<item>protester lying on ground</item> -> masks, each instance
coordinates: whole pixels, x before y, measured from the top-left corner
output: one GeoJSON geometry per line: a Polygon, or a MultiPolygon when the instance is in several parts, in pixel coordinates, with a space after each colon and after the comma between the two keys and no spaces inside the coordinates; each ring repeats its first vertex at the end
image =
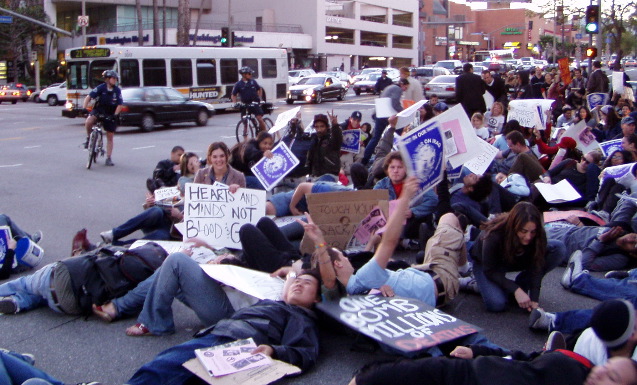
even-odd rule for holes
{"type": "Polygon", "coordinates": [[[578,251],[581,255],[580,259],[583,269],[595,271],[606,271],[626,268],[637,256],[637,234],[633,233],[626,234],[621,227],[578,226],[568,223],[546,223],[545,228],[548,240],[554,240],[565,244],[565,255],[572,255],[578,251]]]}
{"type": "MultiPolygon", "coordinates": [[[[419,232],[420,224],[427,221],[433,223],[432,215],[435,211],[439,200],[433,190],[429,190],[416,200],[410,203],[405,213],[406,219],[406,223],[401,238],[414,240],[419,238],[419,232]]],[[[374,187],[375,190],[384,189],[388,191],[390,201],[395,200],[401,197],[407,176],[406,167],[402,157],[401,153],[396,151],[388,154],[385,158],[383,169],[387,176],[379,181],[374,187]]]]}
{"type": "Polygon", "coordinates": [[[195,177],[194,183],[208,184],[210,185],[215,182],[219,182],[229,186],[230,193],[234,193],[240,187],[246,188],[246,180],[244,174],[229,165],[230,152],[226,144],[222,142],[214,142],[208,147],[207,156],[207,162],[208,166],[198,171],[195,177]]]}
{"type": "Polygon", "coordinates": [[[117,296],[124,295],[150,276],[162,263],[167,253],[157,244],[149,243],[136,249],[128,250],[113,247],[103,248],[81,256],[69,258],[46,265],[32,274],[18,278],[0,285],[0,313],[11,314],[28,311],[45,305],[57,312],[71,315],[90,314],[92,304],[99,305],[117,296]]]}
{"type": "Polygon", "coordinates": [[[152,178],[147,179],[146,184],[148,191],[152,193],[159,188],[176,186],[178,182],[180,169],[180,160],[185,151],[182,146],[176,146],[172,148],[169,158],[158,162],[152,174],[152,178]]]}
{"type": "Polygon", "coordinates": [[[549,170],[543,175],[542,179],[544,183],[556,184],[563,180],[567,180],[581,196],[579,199],[574,200],[561,204],[553,204],[553,206],[584,207],[586,203],[594,199],[597,193],[599,186],[599,175],[601,170],[598,165],[602,155],[597,151],[590,151],[582,156],[581,160],[568,159],[564,160],[549,170]]]}
{"type": "Polygon", "coordinates": [[[403,385],[422,384],[423,379],[427,379],[427,383],[444,384],[479,384],[502,385],[515,383],[521,385],[580,385],[585,383],[589,385],[637,385],[637,367],[631,359],[619,357],[611,359],[605,364],[593,367],[589,360],[575,353],[560,349],[538,354],[525,355],[516,351],[515,360],[493,355],[502,353],[482,347],[470,346],[472,354],[476,359],[464,360],[442,357],[425,358],[416,360],[406,360],[390,363],[378,363],[364,366],[350,382],[349,385],[378,385],[391,383],[398,377],[403,385]]]}
{"type": "MultiPolygon", "coordinates": [[[[196,376],[181,365],[195,356],[194,349],[206,348],[240,339],[253,338],[258,347],[252,353],[263,353],[277,359],[294,365],[305,371],[315,364],[319,354],[319,344],[315,316],[311,309],[320,299],[320,282],[318,273],[307,271],[296,276],[288,286],[283,301],[262,300],[253,305],[230,314],[227,318],[219,320],[215,325],[198,333],[195,339],[168,349],[140,368],[126,384],[133,385],[159,385],[168,384],[175,385],[184,384],[196,376]]],[[[196,297],[201,298],[201,293],[197,290],[196,297]]]]}
{"type": "Polygon", "coordinates": [[[589,359],[593,364],[598,365],[602,364],[612,357],[625,357],[637,359],[637,332],[635,328],[635,309],[633,303],[624,299],[613,299],[602,302],[592,309],[581,309],[555,313],[546,312],[542,309],[535,309],[531,314],[529,320],[529,327],[535,329],[559,332],[572,335],[573,351],[589,359]]]}
{"type": "Polygon", "coordinates": [[[13,222],[9,216],[4,214],[0,214],[0,226],[8,226],[11,232],[13,239],[17,241],[22,238],[27,238],[31,239],[34,243],[40,243],[43,237],[43,234],[41,230],[38,230],[32,234],[30,234],[21,229],[15,222],[13,222]]]}
{"type": "Polygon", "coordinates": [[[274,144],[274,139],[272,135],[265,131],[260,131],[256,138],[245,142],[238,143],[230,150],[231,154],[229,164],[235,169],[241,172],[246,176],[246,188],[260,189],[263,190],[264,188],[252,171],[251,168],[264,157],[269,158],[273,157],[271,150],[274,144]]]}
{"type": "MultiPolygon", "coordinates": [[[[4,349],[0,349],[0,379],[4,385],[65,385],[64,383],[39,369],[35,368],[35,360],[33,354],[22,354],[4,349]]],[[[76,385],[101,385],[101,383],[95,382],[83,382],[76,385]]]]}
{"type": "Polygon", "coordinates": [[[617,194],[621,194],[626,190],[626,186],[616,182],[615,178],[604,178],[605,169],[608,167],[618,166],[624,164],[632,163],[634,158],[629,151],[621,150],[616,150],[608,156],[602,165],[602,172],[600,173],[601,183],[597,194],[594,201],[589,202],[586,207],[588,211],[598,216],[606,221],[610,219],[610,214],[615,208],[619,200],[617,194]]]}
{"type": "Polygon", "coordinates": [[[185,190],[185,183],[193,183],[195,176],[200,169],[200,163],[199,158],[196,153],[191,152],[187,152],[181,157],[180,161],[180,165],[181,175],[178,181],[178,186],[181,193],[183,197],[185,190]]]}
{"type": "Polygon", "coordinates": [[[318,193],[344,191],[351,191],[363,188],[367,180],[368,173],[366,168],[361,163],[354,163],[350,169],[350,174],[353,186],[344,186],[335,182],[321,181],[312,183],[310,182],[304,182],[298,185],[294,191],[279,193],[272,195],[266,203],[266,215],[274,215],[278,217],[293,215],[299,215],[308,210],[305,195],[311,193],[318,193]]]}
{"type": "Polygon", "coordinates": [[[541,285],[544,275],[557,266],[565,257],[564,245],[555,241],[547,241],[541,214],[533,204],[526,202],[518,202],[510,212],[501,214],[483,225],[481,235],[471,249],[475,278],[487,310],[491,312],[501,312],[506,310],[509,296],[513,294],[519,307],[528,311],[538,307],[541,285]],[[508,279],[505,274],[511,271],[521,271],[514,280],[508,279]]]}

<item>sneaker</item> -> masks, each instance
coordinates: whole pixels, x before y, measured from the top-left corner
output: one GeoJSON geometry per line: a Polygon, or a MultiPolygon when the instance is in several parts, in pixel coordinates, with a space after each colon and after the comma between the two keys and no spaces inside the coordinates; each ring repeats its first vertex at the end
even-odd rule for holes
{"type": "Polygon", "coordinates": [[[13,314],[17,313],[19,309],[18,306],[13,297],[9,296],[5,296],[7,297],[0,297],[0,313],[5,314],[13,314]]]}
{"type": "Polygon", "coordinates": [[[549,331],[553,326],[556,317],[555,313],[545,312],[542,308],[538,308],[531,311],[529,318],[529,328],[533,329],[537,329],[549,331]]]}
{"type": "Polygon", "coordinates": [[[31,239],[31,240],[37,244],[39,244],[43,238],[43,232],[40,230],[38,230],[32,234],[31,239]]]}
{"type": "Polygon", "coordinates": [[[629,273],[627,271],[615,270],[611,270],[613,271],[608,271],[604,276],[604,278],[611,279],[624,279],[629,277],[629,273]]]}
{"type": "Polygon", "coordinates": [[[19,354],[23,360],[30,364],[32,366],[36,365],[35,364],[35,357],[33,354],[27,353],[19,353],[13,352],[7,349],[1,348],[0,347],[0,352],[2,352],[6,354],[19,354]]]}
{"type": "Polygon", "coordinates": [[[591,214],[598,216],[600,218],[606,222],[609,222],[610,216],[611,215],[607,212],[602,210],[591,210],[591,214]]]}
{"type": "Polygon", "coordinates": [[[458,267],[458,271],[461,277],[465,277],[472,276],[473,274],[473,265],[471,261],[467,261],[464,265],[458,267]]]}
{"type": "Polygon", "coordinates": [[[459,280],[459,286],[460,290],[461,290],[474,293],[480,293],[480,291],[478,287],[477,282],[473,276],[470,276],[466,277],[460,277],[459,280]]]}
{"type": "Polygon", "coordinates": [[[108,158],[106,158],[105,165],[108,166],[114,166],[114,164],[111,159],[110,157],[108,158]]]}
{"type": "Polygon", "coordinates": [[[576,251],[572,253],[568,261],[567,266],[565,270],[561,279],[561,283],[564,288],[570,289],[575,279],[584,272],[589,273],[585,270],[583,270],[582,261],[582,253],[580,250],[576,250],[576,251]]]}
{"type": "Polygon", "coordinates": [[[89,138],[87,135],[85,142],[83,143],[83,147],[84,149],[88,149],[89,138]]]}
{"type": "Polygon", "coordinates": [[[112,243],[113,239],[113,231],[111,230],[107,230],[109,231],[101,232],[100,235],[102,239],[105,244],[109,244],[112,243]]]}
{"type": "Polygon", "coordinates": [[[544,351],[550,351],[558,349],[566,349],[567,347],[564,335],[558,331],[552,331],[549,335],[544,347],[544,351]]]}

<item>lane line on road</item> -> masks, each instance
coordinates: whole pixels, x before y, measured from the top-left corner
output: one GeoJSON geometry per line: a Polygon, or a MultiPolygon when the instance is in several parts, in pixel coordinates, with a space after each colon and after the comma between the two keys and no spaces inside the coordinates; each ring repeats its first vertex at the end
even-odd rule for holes
{"type": "Polygon", "coordinates": [[[34,146],[25,146],[24,149],[30,149],[43,147],[40,145],[36,145],[34,146]]]}
{"type": "Polygon", "coordinates": [[[11,165],[0,165],[0,168],[17,167],[22,166],[22,164],[15,164],[11,165]]]}
{"type": "Polygon", "coordinates": [[[137,147],[131,149],[133,150],[138,150],[143,149],[154,148],[157,146],[152,145],[154,146],[149,146],[137,147]]]}
{"type": "Polygon", "coordinates": [[[19,140],[26,139],[23,137],[11,137],[9,138],[0,138],[0,141],[19,140]]]}

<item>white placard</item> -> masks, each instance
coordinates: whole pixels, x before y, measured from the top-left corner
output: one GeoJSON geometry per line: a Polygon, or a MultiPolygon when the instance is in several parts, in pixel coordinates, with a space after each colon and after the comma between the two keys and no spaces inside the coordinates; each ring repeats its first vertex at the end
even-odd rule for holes
{"type": "Polygon", "coordinates": [[[487,110],[490,110],[492,106],[495,101],[493,96],[490,92],[486,91],[482,96],[483,96],[487,110]]]}
{"type": "Polygon", "coordinates": [[[544,130],[545,128],[543,121],[538,110],[539,105],[544,111],[544,109],[540,102],[545,100],[535,99],[529,99],[525,100],[514,100],[509,103],[509,111],[507,117],[507,121],[513,120],[517,120],[522,127],[535,127],[539,130],[544,130]]]}
{"type": "Polygon", "coordinates": [[[262,190],[240,188],[234,194],[230,192],[228,186],[217,183],[213,185],[187,183],[185,190],[184,218],[185,230],[182,234],[186,238],[200,238],[213,247],[225,247],[237,249],[242,249],[239,237],[239,230],[242,225],[248,223],[256,224],[259,219],[265,215],[266,192],[262,190]]]}
{"type": "Polygon", "coordinates": [[[272,134],[278,131],[286,126],[292,118],[294,118],[300,110],[301,108],[300,106],[284,112],[283,112],[278,115],[276,120],[274,126],[270,128],[268,132],[272,134]]]}
{"type": "Polygon", "coordinates": [[[614,71],[612,74],[612,86],[613,92],[622,95],[624,91],[624,72],[622,71],[614,71]]]}
{"type": "Polygon", "coordinates": [[[174,197],[178,197],[180,196],[180,192],[177,186],[173,186],[175,187],[168,187],[154,190],[154,195],[155,201],[160,201],[166,199],[171,199],[174,197]]]}
{"type": "Polygon", "coordinates": [[[595,136],[586,125],[586,121],[582,120],[577,123],[567,128],[562,137],[571,137],[576,141],[577,145],[576,147],[585,154],[585,153],[596,150],[601,150],[601,148],[595,137],[595,136]]]}
{"type": "MultiPolygon", "coordinates": [[[[427,121],[426,125],[435,120],[440,123],[444,134],[448,131],[452,131],[454,141],[457,152],[453,155],[448,156],[447,159],[452,166],[452,168],[456,168],[480,154],[480,143],[482,140],[475,134],[475,130],[461,104],[458,104],[441,114],[427,121]]],[[[445,150],[451,144],[447,142],[446,134],[443,138],[445,141],[445,150]]]]}
{"type": "Polygon", "coordinates": [[[565,179],[554,185],[545,183],[536,182],[535,185],[541,194],[548,203],[560,203],[572,201],[581,198],[581,196],[568,181],[565,179]]]}
{"type": "Polygon", "coordinates": [[[271,277],[270,274],[254,270],[232,265],[222,264],[200,264],[201,267],[207,275],[216,280],[249,295],[259,299],[281,300],[283,294],[284,282],[281,278],[275,277],[271,277]]]}
{"type": "Polygon", "coordinates": [[[466,162],[465,162],[464,166],[474,173],[479,175],[483,175],[489,167],[495,157],[499,151],[497,148],[485,141],[480,141],[480,149],[481,153],[475,157],[466,162]]]}
{"type": "Polygon", "coordinates": [[[405,109],[397,113],[398,121],[395,127],[404,127],[413,122],[414,116],[418,110],[420,108],[428,101],[422,100],[417,102],[405,109]]]}
{"type": "Polygon", "coordinates": [[[376,98],[375,101],[375,113],[377,118],[387,118],[397,114],[397,111],[393,108],[391,98],[376,98]]]}

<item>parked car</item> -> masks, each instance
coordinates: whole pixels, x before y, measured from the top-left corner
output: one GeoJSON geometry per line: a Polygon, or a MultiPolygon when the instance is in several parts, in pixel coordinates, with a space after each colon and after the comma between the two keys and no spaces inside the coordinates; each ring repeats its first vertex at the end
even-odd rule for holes
{"type": "Polygon", "coordinates": [[[419,80],[423,87],[433,79],[434,77],[442,75],[449,75],[453,73],[447,69],[443,67],[436,67],[433,65],[426,65],[422,67],[415,67],[416,74],[415,78],[419,80]]]}
{"type": "Polygon", "coordinates": [[[375,86],[377,81],[381,76],[381,72],[376,72],[368,75],[363,79],[356,82],[352,87],[356,95],[360,95],[362,93],[369,93],[376,94],[375,86]]]}
{"type": "Polygon", "coordinates": [[[9,101],[13,104],[16,104],[18,100],[22,100],[23,102],[27,101],[31,93],[25,85],[20,83],[11,83],[4,85],[0,86],[0,103],[5,101],[9,101]]]}
{"type": "Polygon", "coordinates": [[[330,76],[337,79],[342,82],[347,89],[350,85],[350,78],[348,74],[346,72],[342,71],[338,71],[334,70],[336,71],[327,71],[319,72],[320,75],[330,76]]]}
{"type": "Polygon", "coordinates": [[[625,68],[632,67],[637,67],[637,60],[633,59],[629,59],[624,61],[624,66],[625,68]]]}
{"type": "Polygon", "coordinates": [[[200,126],[205,126],[209,118],[214,115],[214,109],[211,104],[189,100],[174,88],[166,87],[142,87],[140,88],[127,88],[122,90],[122,95],[124,102],[120,118],[120,126],[139,126],[142,131],[148,132],[153,130],[155,126],[159,124],[168,125],[173,123],[194,122],[200,126]]]}
{"type": "Polygon", "coordinates": [[[321,103],[324,98],[335,98],[338,100],[344,100],[347,90],[341,82],[329,76],[319,75],[313,75],[302,79],[295,85],[289,87],[289,89],[286,100],[286,104],[292,104],[296,101],[303,101],[308,102],[321,103]]]}
{"type": "Polygon", "coordinates": [[[445,68],[451,72],[457,74],[461,74],[462,72],[463,63],[459,60],[442,60],[435,63],[434,67],[441,67],[445,68]]]}
{"type": "Polygon", "coordinates": [[[43,102],[47,102],[48,106],[55,106],[66,103],[66,93],[67,91],[66,82],[62,82],[64,83],[49,86],[41,91],[39,97],[39,101],[43,102]]]}
{"type": "Polygon", "coordinates": [[[354,76],[352,84],[353,84],[360,80],[364,79],[365,77],[371,73],[377,72],[381,73],[379,72],[383,69],[379,67],[369,67],[371,68],[366,68],[361,70],[360,73],[354,76]]]}
{"type": "Polygon", "coordinates": [[[456,87],[455,89],[457,75],[442,75],[434,78],[425,86],[425,96],[429,99],[433,93],[434,94],[438,95],[439,99],[443,99],[446,101],[451,101],[455,99],[456,95],[456,87]]]}
{"type": "MultiPolygon", "coordinates": [[[[515,69],[508,65],[503,61],[499,60],[490,60],[483,62],[483,64],[489,71],[500,73],[504,73],[509,71],[515,69]]],[[[518,67],[517,69],[521,69],[522,69],[522,67],[518,67]]]]}
{"type": "Polygon", "coordinates": [[[288,81],[289,85],[293,85],[297,83],[298,83],[299,80],[308,76],[314,75],[317,73],[312,69],[300,69],[298,70],[292,70],[288,71],[288,81]]]}

